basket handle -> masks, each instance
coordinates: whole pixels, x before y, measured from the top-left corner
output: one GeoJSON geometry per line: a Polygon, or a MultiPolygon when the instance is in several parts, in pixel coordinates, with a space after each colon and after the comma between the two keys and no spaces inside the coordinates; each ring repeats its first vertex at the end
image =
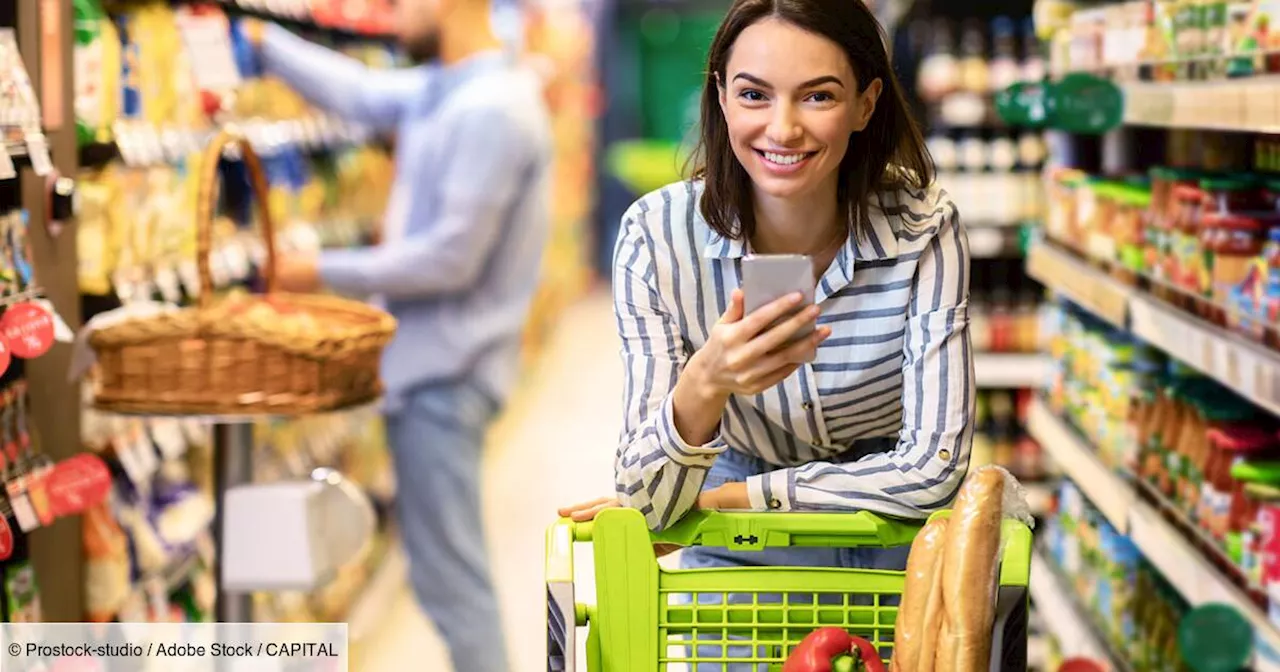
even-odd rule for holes
{"type": "Polygon", "coordinates": [[[265,291],[269,294],[275,290],[275,238],[268,198],[268,182],[259,157],[246,137],[239,131],[233,128],[223,128],[213,139],[204,151],[198,188],[196,218],[197,232],[197,264],[201,287],[198,306],[201,310],[207,308],[212,300],[213,285],[209,262],[211,249],[215,201],[215,188],[218,177],[217,171],[221,156],[228,147],[236,147],[240,152],[248,172],[251,186],[258,209],[267,254],[264,271],[265,291]]]}

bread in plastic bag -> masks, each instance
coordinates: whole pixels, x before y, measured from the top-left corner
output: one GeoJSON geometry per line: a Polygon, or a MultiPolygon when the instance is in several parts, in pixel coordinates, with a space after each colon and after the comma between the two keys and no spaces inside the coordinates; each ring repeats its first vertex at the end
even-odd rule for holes
{"type": "Polygon", "coordinates": [[[944,545],[944,565],[941,573],[943,609],[937,655],[932,669],[938,672],[987,672],[989,665],[995,612],[1002,523],[1005,516],[1030,519],[1030,513],[1017,481],[1004,468],[985,466],[972,472],[961,487],[952,511],[944,545]]]}
{"type": "Polygon", "coordinates": [[[940,571],[943,564],[943,553],[948,519],[940,518],[927,523],[916,536],[912,544],[906,570],[905,586],[895,626],[894,651],[890,669],[895,672],[907,672],[918,669],[921,660],[927,659],[932,661],[936,651],[938,616],[941,612],[941,592],[940,571]]]}

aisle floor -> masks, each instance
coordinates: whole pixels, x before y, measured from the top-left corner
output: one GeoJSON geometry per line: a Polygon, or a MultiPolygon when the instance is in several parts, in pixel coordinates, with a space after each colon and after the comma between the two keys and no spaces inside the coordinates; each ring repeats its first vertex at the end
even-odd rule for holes
{"type": "MultiPolygon", "coordinates": [[[[491,438],[485,465],[485,509],[491,559],[502,605],[513,672],[540,672],[545,669],[545,591],[543,577],[545,530],[554,521],[556,507],[612,493],[612,462],[620,419],[618,393],[622,386],[616,334],[608,296],[596,293],[570,308],[550,338],[547,350],[491,438]]],[[[450,671],[445,649],[429,620],[420,612],[406,584],[379,625],[361,645],[351,668],[356,672],[450,671]]],[[[582,578],[586,557],[580,557],[578,575],[582,578]]]]}

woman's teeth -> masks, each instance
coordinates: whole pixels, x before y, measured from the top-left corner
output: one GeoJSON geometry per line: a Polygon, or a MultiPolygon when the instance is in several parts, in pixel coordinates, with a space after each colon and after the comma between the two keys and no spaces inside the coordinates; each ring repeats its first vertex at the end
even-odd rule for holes
{"type": "Polygon", "coordinates": [[[798,163],[808,157],[808,153],[798,154],[780,154],[766,151],[762,152],[765,158],[773,163],[781,165],[792,165],[798,163]]]}

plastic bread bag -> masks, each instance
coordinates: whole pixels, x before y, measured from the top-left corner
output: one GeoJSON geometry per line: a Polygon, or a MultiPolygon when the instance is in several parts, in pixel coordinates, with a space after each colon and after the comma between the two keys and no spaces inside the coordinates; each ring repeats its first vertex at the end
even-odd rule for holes
{"type": "Polygon", "coordinates": [[[1004,518],[1012,518],[1030,526],[1033,522],[1023,488],[1008,471],[998,466],[985,466],[971,472],[962,486],[955,501],[943,544],[943,561],[941,575],[942,607],[938,625],[938,646],[932,669],[938,672],[986,672],[989,667],[993,627],[996,609],[999,561],[1003,548],[1001,529],[1004,518]]]}
{"type": "Polygon", "coordinates": [[[941,603],[941,571],[948,519],[938,518],[926,524],[916,536],[912,544],[906,568],[906,583],[895,626],[893,657],[891,663],[891,672],[906,672],[920,668],[920,660],[934,660],[941,603]]]}

